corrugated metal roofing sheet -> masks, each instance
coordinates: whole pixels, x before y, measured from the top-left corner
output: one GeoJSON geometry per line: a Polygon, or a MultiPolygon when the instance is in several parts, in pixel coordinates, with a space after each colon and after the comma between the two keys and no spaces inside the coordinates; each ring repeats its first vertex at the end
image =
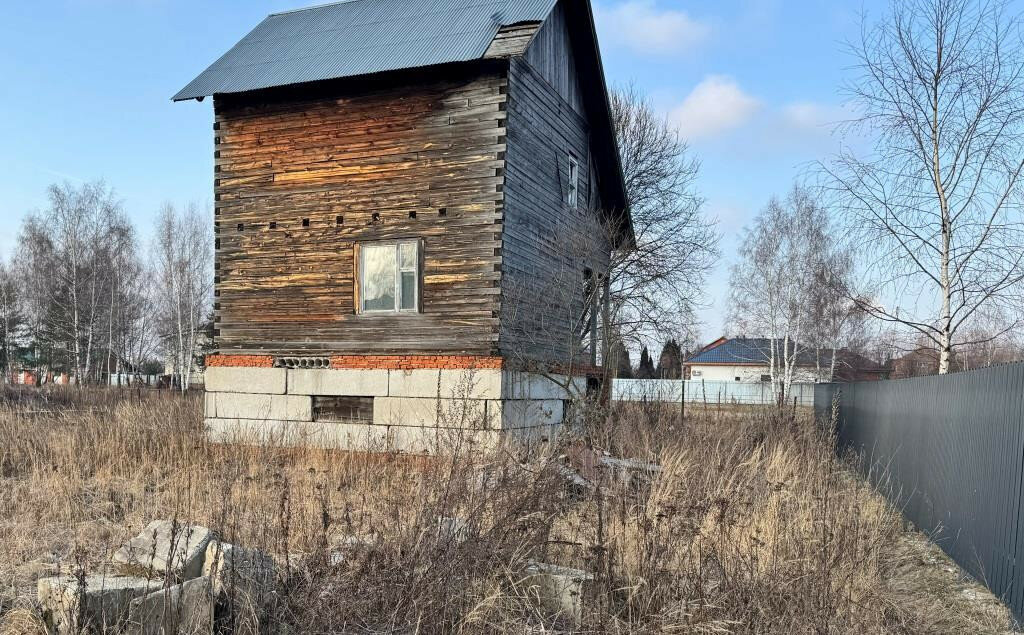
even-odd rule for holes
{"type": "Polygon", "coordinates": [[[233,93],[314,81],[356,76],[481,58],[501,26],[523,22],[543,21],[552,10],[555,0],[349,0],[342,2],[270,15],[232,48],[172,98],[179,101],[221,93],[233,93]]]}
{"type": "MultiPolygon", "coordinates": [[[[737,364],[766,364],[771,358],[771,339],[765,338],[749,338],[739,337],[727,340],[712,348],[704,350],[687,359],[685,363],[689,364],[714,363],[737,364]]],[[[814,351],[802,347],[797,354],[797,365],[804,366],[809,366],[817,363],[814,351]]],[[[831,351],[821,351],[821,365],[828,367],[831,357],[831,351]]],[[[783,340],[776,340],[776,357],[781,357],[783,345],[783,340]]],[[[793,346],[791,341],[789,346],[791,351],[793,346]]]]}

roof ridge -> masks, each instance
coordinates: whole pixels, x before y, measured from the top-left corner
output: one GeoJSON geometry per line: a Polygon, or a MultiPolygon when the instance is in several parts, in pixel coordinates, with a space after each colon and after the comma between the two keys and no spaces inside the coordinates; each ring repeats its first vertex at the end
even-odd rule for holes
{"type": "Polygon", "coordinates": [[[359,1],[361,0],[335,0],[335,1],[288,10],[270,13],[267,17],[272,17],[297,13],[315,9],[350,3],[359,1]]]}

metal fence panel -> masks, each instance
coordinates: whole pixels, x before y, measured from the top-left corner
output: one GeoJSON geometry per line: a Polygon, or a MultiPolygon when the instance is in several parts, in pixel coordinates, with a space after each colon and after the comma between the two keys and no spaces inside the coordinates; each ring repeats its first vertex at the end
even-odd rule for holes
{"type": "Polygon", "coordinates": [[[1024,477],[1024,364],[1013,364],[942,376],[846,384],[817,384],[813,395],[815,411],[822,420],[829,421],[835,404],[835,424],[839,451],[856,451],[864,474],[914,523],[965,569],[1005,601],[1019,619],[1024,616],[1024,552],[1022,481],[1024,477]]]}
{"type": "MultiPolygon", "coordinates": [[[[775,398],[771,384],[764,382],[743,382],[688,380],[685,384],[686,402],[706,402],[710,404],[774,404],[775,398]]],[[[614,379],[612,392],[613,400],[622,401],[659,401],[680,403],[682,380],[644,380],[614,379]]],[[[791,387],[789,402],[796,396],[798,405],[807,406],[814,405],[815,392],[813,383],[794,383],[791,387]]]]}

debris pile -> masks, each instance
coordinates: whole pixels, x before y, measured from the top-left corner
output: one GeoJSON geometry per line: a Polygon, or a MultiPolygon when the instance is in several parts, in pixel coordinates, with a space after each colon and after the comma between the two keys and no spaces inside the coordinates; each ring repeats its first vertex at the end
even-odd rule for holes
{"type": "Polygon", "coordinates": [[[108,567],[99,572],[41,578],[37,584],[38,601],[45,621],[52,633],[121,632],[131,635],[157,635],[163,633],[201,634],[227,630],[236,633],[257,633],[261,615],[274,595],[278,577],[275,563],[267,554],[220,541],[205,527],[162,520],[153,522],[114,554],[108,567]]]}

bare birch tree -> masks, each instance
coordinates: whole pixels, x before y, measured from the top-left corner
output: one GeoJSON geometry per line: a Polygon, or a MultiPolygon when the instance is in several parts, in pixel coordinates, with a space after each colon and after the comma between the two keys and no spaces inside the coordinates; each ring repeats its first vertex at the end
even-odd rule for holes
{"type": "Polygon", "coordinates": [[[186,391],[191,382],[195,356],[199,348],[203,322],[210,309],[213,281],[212,264],[213,260],[211,223],[200,213],[198,205],[190,204],[180,213],[170,204],[166,204],[158,215],[154,251],[161,329],[165,350],[182,391],[186,391]]]}
{"type": "Polygon", "coordinates": [[[43,212],[30,214],[23,225],[18,250],[22,285],[30,311],[37,358],[47,348],[47,359],[52,363],[62,351],[69,369],[79,383],[101,376],[110,316],[106,302],[112,286],[116,286],[114,254],[122,248],[116,237],[132,230],[112,189],[100,182],[76,186],[69,184],[53,185],[48,189],[49,206],[43,212]]]}
{"type": "Polygon", "coordinates": [[[893,3],[887,19],[875,25],[866,25],[854,49],[860,73],[848,90],[862,113],[850,127],[875,137],[874,151],[862,157],[846,151],[823,166],[829,185],[838,196],[850,236],[868,264],[864,277],[876,300],[862,302],[862,308],[878,319],[911,328],[929,339],[939,351],[939,373],[949,372],[954,348],[969,343],[958,336],[984,306],[998,305],[1019,320],[1020,283],[1024,277],[1024,223],[1021,214],[1021,172],[1024,167],[1024,72],[1018,18],[1007,16],[1005,2],[978,0],[903,0],[893,3]]]}
{"type": "Polygon", "coordinates": [[[745,232],[739,252],[740,261],[731,268],[730,286],[733,311],[732,320],[743,332],[765,336],[771,340],[767,360],[757,360],[768,364],[772,383],[777,399],[781,402],[790,391],[798,359],[808,353],[805,342],[812,329],[813,307],[818,290],[817,283],[829,257],[828,217],[821,205],[804,189],[795,186],[786,199],[773,198],[745,232]]]}
{"type": "Polygon", "coordinates": [[[695,321],[695,310],[703,300],[705,278],[717,261],[719,237],[715,224],[703,211],[703,199],[696,193],[695,183],[700,167],[674,127],[663,117],[632,87],[611,92],[612,113],[636,239],[634,248],[617,250],[613,255],[610,270],[610,329],[635,344],[640,338],[677,336],[681,324],[695,321]]]}
{"type": "Polygon", "coordinates": [[[16,280],[13,270],[0,258],[0,368],[6,381],[11,381],[14,373],[14,364],[21,328],[21,313],[16,280]]]}

